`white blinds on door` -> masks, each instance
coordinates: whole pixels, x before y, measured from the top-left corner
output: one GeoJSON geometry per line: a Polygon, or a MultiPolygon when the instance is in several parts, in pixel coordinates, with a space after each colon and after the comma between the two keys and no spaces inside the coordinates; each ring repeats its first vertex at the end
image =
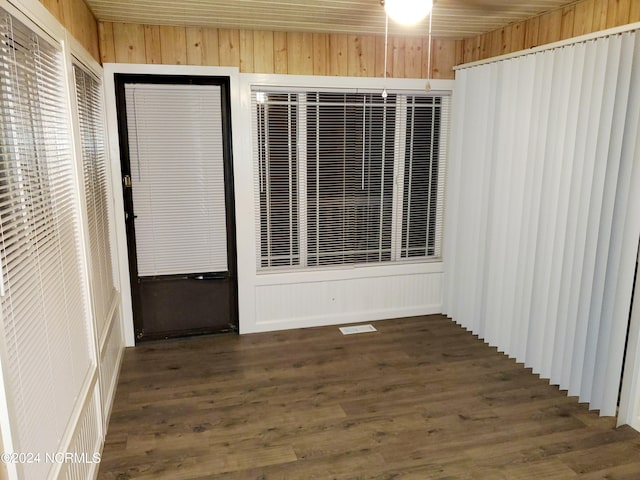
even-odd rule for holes
{"type": "Polygon", "coordinates": [[[638,142],[640,106],[640,41],[637,33],[631,32],[457,71],[453,145],[449,182],[445,251],[446,288],[445,311],[453,319],[540,374],[605,415],[615,415],[640,223],[640,146],[638,142]]]}
{"type": "Polygon", "coordinates": [[[107,323],[109,311],[116,291],[114,281],[110,240],[110,220],[109,193],[104,136],[102,125],[103,118],[102,105],[101,84],[96,77],[79,66],[74,64],[74,74],[80,133],[85,194],[87,206],[87,220],[90,249],[89,256],[90,260],[92,293],[96,324],[100,339],[107,323]]]}
{"type": "MultiPolygon", "coordinates": [[[[91,364],[85,285],[81,265],[78,213],[70,140],[61,49],[0,9],[0,171],[1,261],[3,273],[2,288],[3,369],[11,415],[15,452],[45,453],[60,451],[62,438],[91,364]]],[[[45,478],[52,465],[44,461],[19,466],[22,478],[45,478]]]]}
{"type": "Polygon", "coordinates": [[[126,84],[126,106],[134,206],[136,215],[135,228],[138,268],[138,275],[146,276],[227,271],[226,217],[225,212],[223,147],[220,86],[202,85],[126,84]]]}

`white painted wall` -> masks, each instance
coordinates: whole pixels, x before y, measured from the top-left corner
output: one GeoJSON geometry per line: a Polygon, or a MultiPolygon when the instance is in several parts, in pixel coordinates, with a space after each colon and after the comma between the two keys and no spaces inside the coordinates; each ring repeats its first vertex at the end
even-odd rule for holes
{"type": "MultiPolygon", "coordinates": [[[[234,142],[234,172],[235,176],[240,318],[240,333],[246,333],[385,319],[436,313],[441,313],[442,297],[442,262],[416,263],[404,263],[335,267],[272,273],[257,273],[256,244],[257,239],[254,189],[255,185],[250,127],[252,123],[251,98],[251,86],[272,87],[337,88],[381,91],[383,87],[414,92],[424,91],[426,80],[388,79],[370,78],[243,74],[240,78],[240,109],[232,111],[232,115],[241,117],[242,131],[234,132],[246,140],[237,147],[234,142]]],[[[451,91],[454,81],[431,80],[432,90],[451,91]]]]}
{"type": "MultiPolygon", "coordinates": [[[[256,215],[254,197],[254,170],[253,166],[251,92],[252,85],[285,87],[336,88],[383,90],[383,79],[334,77],[240,74],[236,68],[121,64],[104,64],[110,152],[114,177],[120,173],[117,121],[113,75],[117,73],[200,75],[229,76],[232,119],[232,137],[237,240],[239,316],[240,333],[268,331],[436,313],[441,312],[442,298],[442,262],[335,267],[302,271],[258,273],[256,267],[256,215]]],[[[117,230],[123,286],[128,285],[125,230],[123,215],[121,182],[114,181],[116,204],[117,230]]],[[[123,325],[127,345],[134,345],[134,339],[130,292],[123,287],[124,318],[123,325]]],[[[425,80],[409,80],[387,79],[386,88],[413,91],[424,91],[425,80]]],[[[453,81],[433,80],[431,84],[433,90],[451,90],[453,81]]]]}

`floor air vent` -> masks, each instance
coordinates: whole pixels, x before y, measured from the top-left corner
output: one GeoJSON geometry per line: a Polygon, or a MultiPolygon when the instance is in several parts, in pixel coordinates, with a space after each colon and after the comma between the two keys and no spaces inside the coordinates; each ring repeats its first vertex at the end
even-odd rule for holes
{"type": "Polygon", "coordinates": [[[365,325],[359,325],[340,327],[339,329],[342,333],[344,335],[358,334],[361,333],[373,332],[378,331],[370,324],[365,325]]]}

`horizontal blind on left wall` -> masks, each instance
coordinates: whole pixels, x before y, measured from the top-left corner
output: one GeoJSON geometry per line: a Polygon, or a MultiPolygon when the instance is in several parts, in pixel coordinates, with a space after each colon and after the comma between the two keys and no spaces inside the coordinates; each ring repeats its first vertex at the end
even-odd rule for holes
{"type": "Polygon", "coordinates": [[[82,149],[82,159],[85,193],[85,199],[87,203],[87,218],[89,247],[90,275],[94,313],[99,338],[101,338],[108,321],[108,316],[116,290],[113,273],[110,237],[110,202],[107,171],[106,152],[102,125],[103,113],[102,107],[101,82],[91,74],[75,63],[73,68],[78,109],[79,130],[82,149]]]}
{"type": "MultiPolygon", "coordinates": [[[[2,236],[1,260],[3,273],[2,324],[6,354],[3,358],[7,392],[11,410],[14,451],[41,453],[58,451],[85,377],[92,366],[88,328],[87,294],[81,264],[77,198],[75,188],[61,46],[54,44],[0,8],[0,107],[2,111],[0,135],[0,176],[2,184],[0,191],[0,232],[2,236]]],[[[41,462],[18,466],[23,478],[46,478],[52,464],[41,462]]]]}

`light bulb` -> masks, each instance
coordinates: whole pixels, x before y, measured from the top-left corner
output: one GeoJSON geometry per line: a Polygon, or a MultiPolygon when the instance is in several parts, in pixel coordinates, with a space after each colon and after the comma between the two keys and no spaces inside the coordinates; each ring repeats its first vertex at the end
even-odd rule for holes
{"type": "Polygon", "coordinates": [[[384,0],[384,8],[389,17],[395,21],[405,25],[412,25],[417,23],[426,17],[432,9],[433,4],[433,0],[384,0]]]}

